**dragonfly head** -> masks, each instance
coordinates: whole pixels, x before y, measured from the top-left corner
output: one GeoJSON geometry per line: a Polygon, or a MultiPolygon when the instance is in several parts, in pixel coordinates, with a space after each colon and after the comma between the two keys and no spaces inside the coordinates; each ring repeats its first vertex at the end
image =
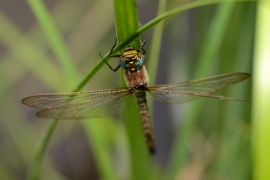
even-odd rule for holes
{"type": "Polygon", "coordinates": [[[135,48],[135,47],[128,46],[124,49],[123,56],[123,57],[125,61],[135,61],[137,59],[138,53],[138,52],[135,48]]]}
{"type": "Polygon", "coordinates": [[[144,62],[144,57],[143,53],[135,49],[135,47],[134,47],[129,46],[125,48],[122,57],[120,59],[120,65],[126,70],[131,71],[135,71],[139,69],[140,69],[144,62]]]}

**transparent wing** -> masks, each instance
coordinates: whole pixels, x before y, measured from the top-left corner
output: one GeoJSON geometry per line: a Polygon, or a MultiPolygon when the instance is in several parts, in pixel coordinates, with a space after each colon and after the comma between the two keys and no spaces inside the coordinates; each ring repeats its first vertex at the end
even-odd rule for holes
{"type": "Polygon", "coordinates": [[[85,92],[61,93],[55,93],[41,94],[33,96],[28,97],[22,100],[22,103],[32,107],[45,109],[39,112],[36,116],[49,118],[70,119],[79,119],[93,117],[98,117],[111,116],[116,115],[123,111],[128,105],[131,99],[130,97],[132,93],[126,88],[119,88],[115,89],[110,89],[93,91],[85,92]]]}
{"type": "Polygon", "coordinates": [[[240,82],[250,77],[251,76],[247,73],[230,73],[228,74],[224,74],[207,78],[195,80],[191,80],[191,81],[173,84],[162,85],[147,87],[148,91],[152,94],[155,99],[161,102],[166,103],[181,103],[185,102],[190,101],[197,98],[202,97],[217,98],[225,100],[242,100],[244,99],[229,98],[227,97],[211,95],[220,90],[225,88],[230,85],[233,84],[240,82]]]}

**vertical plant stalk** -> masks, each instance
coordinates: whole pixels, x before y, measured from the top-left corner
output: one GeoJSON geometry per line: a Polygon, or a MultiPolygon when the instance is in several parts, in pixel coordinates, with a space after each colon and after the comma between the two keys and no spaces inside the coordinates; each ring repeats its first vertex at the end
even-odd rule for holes
{"type": "MultiPolygon", "coordinates": [[[[230,10],[234,7],[234,2],[228,2],[219,5],[219,10],[214,18],[208,31],[210,33],[206,37],[205,42],[207,42],[203,48],[200,55],[201,59],[198,60],[199,64],[198,67],[194,73],[193,77],[203,77],[207,76],[209,69],[215,60],[214,56],[219,48],[220,48],[225,31],[230,15],[230,10]]],[[[177,136],[171,158],[171,162],[170,166],[171,166],[169,174],[170,178],[174,179],[181,170],[185,163],[188,157],[188,151],[187,146],[189,143],[190,137],[196,126],[199,118],[200,110],[203,105],[203,100],[198,102],[193,102],[192,106],[190,107],[189,111],[185,120],[178,131],[179,133],[177,136]]]]}
{"type": "MultiPolygon", "coordinates": [[[[124,118],[127,137],[129,147],[130,163],[130,179],[149,179],[149,162],[148,153],[143,135],[142,126],[139,116],[138,108],[134,97],[132,103],[128,109],[124,114],[124,118]]],[[[138,30],[138,18],[136,6],[136,2],[133,0],[114,0],[115,23],[118,43],[121,43],[133,34],[138,30]]],[[[128,44],[137,48],[138,49],[140,45],[140,38],[138,37],[133,41],[128,44]]],[[[123,81],[122,79],[122,85],[125,85],[123,81]]],[[[123,74],[120,75],[123,77],[123,74]]]]}
{"type": "Polygon", "coordinates": [[[53,21],[51,16],[42,0],[28,0],[28,3],[44,32],[47,37],[49,45],[50,45],[52,50],[56,56],[59,62],[62,67],[65,74],[70,83],[70,87],[74,87],[77,82],[78,81],[80,76],[78,72],[68,51],[62,38],[60,33],[56,27],[53,21]]]}
{"type": "MultiPolygon", "coordinates": [[[[150,49],[146,60],[148,73],[150,81],[150,84],[155,84],[156,80],[157,72],[159,63],[159,59],[161,47],[162,38],[164,23],[163,21],[156,25],[153,32],[153,34],[152,39],[150,43],[150,49]]],[[[163,14],[166,10],[166,8],[167,0],[159,0],[159,2],[157,16],[163,14]]],[[[152,113],[153,107],[153,102],[151,102],[149,98],[147,98],[149,108],[151,115],[152,113]]]]}
{"type": "Polygon", "coordinates": [[[270,53],[269,49],[270,45],[270,25],[269,21],[270,17],[270,2],[267,0],[262,0],[258,3],[257,10],[256,30],[255,37],[255,49],[253,75],[253,84],[252,113],[253,135],[252,139],[254,170],[253,174],[253,178],[257,180],[262,179],[270,179],[270,173],[269,169],[270,165],[270,133],[269,129],[270,125],[270,113],[269,109],[270,105],[270,80],[269,82],[270,73],[269,69],[270,65],[270,53]]]}
{"type": "MultiPolygon", "coordinates": [[[[164,23],[163,21],[156,25],[153,32],[153,34],[152,39],[150,43],[150,48],[149,50],[148,57],[146,60],[147,64],[147,68],[150,80],[152,81],[152,84],[155,84],[158,67],[159,58],[161,47],[162,38],[164,23]]],[[[163,14],[166,10],[166,6],[167,0],[159,0],[159,4],[158,9],[157,16],[163,14]]]]}
{"type": "Polygon", "coordinates": [[[47,124],[47,126],[43,132],[41,138],[38,143],[37,147],[35,151],[33,161],[30,166],[27,173],[26,179],[29,180],[34,180],[38,179],[40,168],[42,160],[46,147],[51,136],[55,127],[57,126],[58,120],[54,119],[53,120],[49,120],[51,121],[47,124]]]}
{"type": "MultiPolygon", "coordinates": [[[[112,156],[111,152],[111,148],[109,148],[111,144],[109,135],[113,134],[115,133],[112,133],[113,129],[108,126],[109,121],[107,123],[105,118],[101,119],[96,118],[89,120],[81,120],[84,125],[86,129],[86,135],[90,142],[91,147],[96,163],[100,175],[100,179],[112,180],[116,180],[118,179],[117,172],[115,166],[114,159],[112,156]]],[[[109,119],[112,124],[113,124],[112,119],[109,119]]]]}

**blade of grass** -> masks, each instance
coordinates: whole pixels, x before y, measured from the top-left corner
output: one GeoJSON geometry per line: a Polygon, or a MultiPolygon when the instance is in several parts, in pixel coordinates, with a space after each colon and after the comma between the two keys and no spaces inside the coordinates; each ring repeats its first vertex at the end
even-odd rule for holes
{"type": "MultiPolygon", "coordinates": [[[[31,1],[33,8],[36,13],[36,14],[44,27],[45,31],[50,38],[53,49],[58,57],[61,61],[62,65],[66,71],[66,73],[72,75],[69,77],[74,77],[73,79],[74,83],[78,78],[76,76],[77,72],[74,70],[76,70],[70,62],[72,62],[62,42],[58,32],[57,31],[52,22],[44,6],[41,1],[39,2],[35,1],[35,2],[31,1]]],[[[47,146],[48,141],[51,136],[53,131],[57,124],[58,120],[53,120],[48,123],[48,125],[45,130],[35,152],[34,160],[28,171],[27,179],[35,179],[38,177],[38,173],[40,168],[40,163],[45,150],[46,144],[47,146]]],[[[102,171],[103,170],[101,174],[105,177],[113,177],[112,173],[109,174],[109,176],[107,175],[108,169],[112,169],[113,165],[110,165],[110,168],[106,168],[111,161],[108,157],[105,159],[107,166],[105,166],[105,171],[103,167],[102,171]]],[[[97,154],[97,159],[102,160],[102,158],[104,159],[100,154],[97,154]]],[[[84,86],[80,86],[75,90],[78,91],[84,86]]],[[[102,161],[97,161],[100,162],[102,161]]]]}
{"type": "MultiPolygon", "coordinates": [[[[154,27],[154,29],[151,42],[150,43],[150,49],[146,52],[150,52],[146,55],[146,57],[145,61],[147,65],[146,68],[148,72],[149,78],[149,85],[154,84],[155,84],[159,65],[159,59],[161,47],[162,37],[163,32],[164,22],[162,22],[160,23],[154,27]]],[[[154,132],[155,132],[155,128],[153,116],[153,98],[152,98],[148,95],[146,96],[150,115],[151,120],[152,118],[154,132]]],[[[166,10],[166,8],[167,0],[159,0],[157,15],[157,16],[165,12],[166,10]]],[[[157,154],[160,153],[156,144],[156,148],[157,154]]],[[[154,171],[153,169],[153,174],[155,174],[154,171]]]]}
{"type": "MultiPolygon", "coordinates": [[[[130,166],[130,179],[149,179],[149,162],[148,153],[142,131],[142,123],[141,125],[139,114],[137,110],[138,108],[134,97],[132,103],[124,114],[124,118],[127,138],[129,144],[130,166]]],[[[114,2],[115,22],[117,35],[119,44],[121,43],[133,33],[138,29],[138,18],[136,6],[136,2],[133,0],[115,0],[114,2]]],[[[140,45],[140,38],[136,38],[135,40],[129,43],[130,46],[134,46],[138,49],[140,45]]],[[[122,77],[122,85],[126,85],[125,84],[122,77]]],[[[123,75],[120,76],[123,77],[123,75]]]]}
{"type": "MultiPolygon", "coordinates": [[[[59,86],[61,75],[59,71],[49,62],[52,62],[50,57],[46,54],[48,51],[46,45],[42,43],[46,41],[42,35],[40,29],[36,25],[31,28],[27,33],[22,32],[19,27],[1,12],[0,13],[0,24],[3,26],[0,30],[0,37],[1,41],[8,49],[8,53],[2,54],[0,55],[1,63],[0,68],[2,72],[6,71],[6,76],[10,77],[5,86],[3,86],[0,92],[0,97],[10,88],[14,86],[23,78],[24,78],[26,73],[30,71],[43,83],[50,89],[58,91],[62,91],[68,87],[63,84],[59,86]],[[50,74],[46,71],[40,71],[40,66],[44,69],[50,69],[50,74]],[[14,67],[12,72],[9,71],[9,67],[14,67]],[[19,62],[15,61],[17,58],[19,62]]],[[[82,11],[86,4],[80,4],[73,2],[66,1],[64,2],[60,2],[55,5],[52,10],[52,14],[53,18],[57,20],[56,22],[64,35],[68,32],[72,26],[78,19],[77,15],[79,14],[78,11],[82,11]],[[57,12],[63,12],[65,7],[72,7],[72,8],[67,15],[63,16],[57,12]]]]}
{"type": "MultiPolygon", "coordinates": [[[[155,26],[153,33],[152,39],[150,43],[150,49],[148,54],[147,63],[147,68],[150,80],[154,82],[151,83],[155,84],[159,58],[161,46],[163,30],[164,22],[162,22],[155,26]]],[[[167,0],[160,0],[159,2],[157,16],[163,14],[166,10],[166,6],[167,0]]]]}
{"type": "MultiPolygon", "coordinates": [[[[114,5],[115,21],[116,31],[118,43],[120,43],[124,42],[126,38],[127,38],[133,33],[138,30],[138,19],[136,6],[136,2],[132,0],[126,0],[128,1],[120,0],[114,0],[114,5]]],[[[139,48],[140,44],[140,37],[139,39],[137,35],[137,38],[133,41],[129,43],[130,46],[134,46],[137,48],[139,48]]]]}
{"type": "MultiPolygon", "coordinates": [[[[235,3],[229,2],[231,3],[224,3],[219,6],[219,10],[214,18],[208,31],[210,33],[206,37],[205,42],[206,42],[200,54],[201,59],[197,60],[199,64],[197,70],[193,74],[195,75],[192,77],[206,77],[210,67],[215,62],[214,56],[216,52],[220,47],[230,15],[230,11],[233,7],[235,3]]],[[[200,110],[203,105],[203,99],[197,102],[193,102],[186,117],[178,131],[179,133],[177,136],[176,143],[174,146],[171,158],[169,173],[169,177],[173,179],[184,165],[187,157],[188,157],[188,152],[187,145],[191,135],[197,123],[200,110]]]]}
{"type": "Polygon", "coordinates": [[[270,153],[269,155],[270,147],[270,133],[269,129],[270,125],[270,113],[269,109],[270,105],[270,80],[269,82],[270,73],[269,69],[270,65],[270,55],[269,51],[270,43],[270,25],[269,21],[270,15],[270,2],[267,0],[261,0],[257,7],[257,14],[255,40],[255,49],[253,75],[253,95],[252,114],[253,132],[252,139],[253,161],[254,163],[253,168],[254,172],[253,177],[255,180],[264,179],[270,179],[270,173],[269,169],[270,165],[270,153]]]}
{"type": "MultiPolygon", "coordinates": [[[[0,38],[1,42],[5,45],[12,54],[15,59],[20,59],[20,62],[13,63],[13,61],[9,62],[9,61],[6,62],[4,61],[0,63],[2,64],[1,68],[8,68],[2,63],[6,63],[8,65],[16,65],[10,67],[14,67],[22,65],[27,67],[27,69],[32,69],[37,77],[43,80],[50,88],[55,89],[59,89],[58,82],[60,82],[59,77],[61,77],[57,69],[48,61],[46,56],[44,55],[45,51],[37,46],[36,46],[30,41],[26,38],[22,32],[20,32],[19,28],[14,25],[5,15],[0,12],[0,23],[2,26],[0,29],[0,38]],[[46,71],[42,71],[38,68],[32,68],[37,66],[38,63],[42,68],[46,69],[50,69],[50,74],[47,74],[46,71]]],[[[4,87],[3,90],[4,92],[7,87],[4,87]]],[[[12,73],[18,75],[14,71],[12,73]]],[[[5,71],[7,69],[2,69],[5,71]]]]}
{"type": "MultiPolygon", "coordinates": [[[[90,120],[83,120],[83,124],[87,127],[87,131],[86,132],[87,136],[90,141],[92,147],[99,173],[100,173],[101,179],[112,180],[116,180],[118,179],[114,163],[113,164],[113,159],[111,155],[110,143],[109,142],[108,132],[112,134],[113,129],[104,125],[107,125],[106,121],[103,121],[107,119],[92,119],[90,120]]],[[[109,120],[112,122],[111,118],[109,120]]]]}
{"type": "MultiPolygon", "coordinates": [[[[213,169],[220,174],[218,175],[230,179],[248,179],[239,177],[251,177],[251,163],[249,134],[250,136],[249,126],[245,123],[250,121],[250,102],[242,103],[238,103],[231,101],[227,101],[220,104],[218,126],[216,129],[219,140],[217,142],[217,150],[216,161],[212,165],[213,169]],[[232,137],[232,131],[238,131],[239,135],[246,134],[245,138],[240,138],[238,142],[232,143],[238,137],[232,137]],[[246,159],[244,165],[242,161],[244,158],[246,159]]],[[[242,3],[236,5],[232,14],[233,19],[230,20],[229,27],[237,22],[238,24],[227,31],[222,50],[220,54],[220,68],[221,72],[250,72],[252,67],[253,45],[255,14],[255,3],[242,3]],[[232,47],[232,42],[234,43],[232,47]]],[[[251,92],[250,79],[249,81],[239,84],[237,88],[231,88],[226,90],[224,95],[228,97],[251,97],[251,92]]]]}
{"type": "Polygon", "coordinates": [[[27,173],[26,179],[29,180],[34,180],[38,179],[39,172],[41,164],[41,161],[45,151],[46,147],[51,136],[58,122],[58,120],[54,119],[52,120],[50,120],[42,134],[38,144],[35,150],[33,161],[30,166],[27,173]]]}
{"type": "Polygon", "coordinates": [[[48,38],[49,43],[51,46],[53,51],[57,57],[57,59],[60,63],[68,80],[69,83],[74,86],[77,82],[79,79],[80,75],[75,66],[65,46],[64,42],[53,21],[45,5],[42,0],[27,0],[28,3],[39,23],[43,29],[48,38]]]}

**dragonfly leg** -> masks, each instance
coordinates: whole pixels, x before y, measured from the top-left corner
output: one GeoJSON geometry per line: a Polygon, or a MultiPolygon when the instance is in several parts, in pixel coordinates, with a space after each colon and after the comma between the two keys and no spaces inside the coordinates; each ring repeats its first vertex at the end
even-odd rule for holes
{"type": "Polygon", "coordinates": [[[141,40],[141,44],[139,48],[139,52],[140,50],[144,55],[146,52],[143,47],[144,47],[144,46],[146,42],[146,40],[141,40]]]}
{"type": "MultiPolygon", "coordinates": [[[[112,68],[109,63],[105,60],[101,54],[101,51],[99,54],[102,59],[112,71],[116,72],[121,66],[120,63],[116,68],[112,68]]],[[[111,55],[113,51],[113,50],[117,43],[117,38],[109,53],[109,57],[113,58],[117,58],[121,56],[122,55],[111,55]]]]}
{"type": "MultiPolygon", "coordinates": [[[[101,51],[99,54],[102,59],[112,71],[116,72],[121,66],[119,63],[118,65],[116,68],[112,68],[109,63],[105,60],[101,54],[101,51]]],[[[110,57],[111,57],[111,56],[110,55],[110,57]]]]}

